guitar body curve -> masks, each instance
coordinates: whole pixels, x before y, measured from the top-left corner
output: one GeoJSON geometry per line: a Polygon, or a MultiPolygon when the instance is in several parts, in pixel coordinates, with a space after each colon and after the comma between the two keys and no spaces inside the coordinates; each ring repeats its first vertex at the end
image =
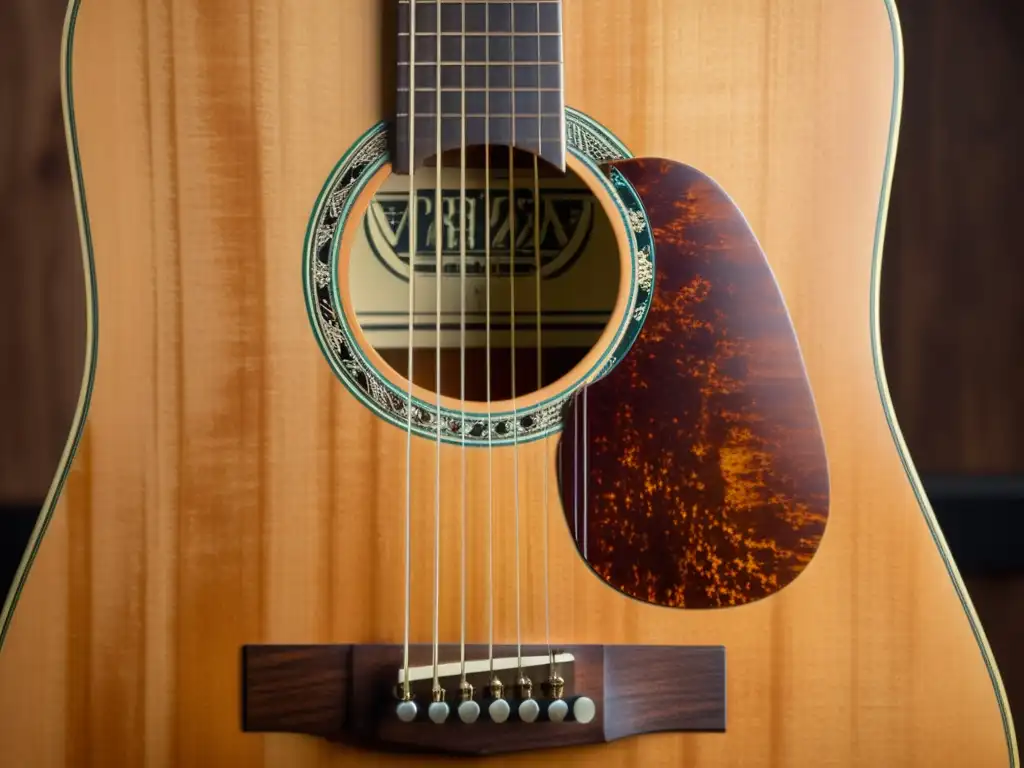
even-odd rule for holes
{"type": "MultiPolygon", "coordinates": [[[[0,738],[11,766],[316,766],[444,764],[444,755],[383,756],[315,735],[245,732],[239,658],[247,645],[402,643],[405,431],[378,417],[337,380],[312,334],[300,267],[311,208],[337,158],[391,111],[382,106],[382,31],[388,24],[384,1],[346,2],[70,0],[65,43],[65,112],[82,231],[89,341],[81,401],[62,464],[0,621],[0,738]]],[[[495,604],[495,642],[514,644],[518,614],[524,643],[543,645],[548,616],[554,643],[581,646],[679,645],[725,649],[725,728],[709,732],[661,730],[613,741],[627,729],[604,727],[608,743],[502,756],[498,764],[534,765],[541,759],[614,766],[1018,766],[1014,730],[994,658],[925,498],[891,411],[877,335],[881,244],[897,139],[903,63],[895,9],[889,0],[775,3],[564,0],[566,101],[610,129],[636,155],[684,163],[728,192],[764,252],[793,329],[817,420],[814,456],[827,457],[827,526],[798,579],[749,604],[699,611],[645,604],[612,588],[586,565],[566,522],[557,483],[541,484],[540,467],[555,467],[559,435],[494,448],[495,604]],[[513,518],[526,530],[521,611],[515,611],[513,518]],[[548,533],[548,569],[539,555],[542,529],[548,533]],[[522,470],[514,488],[513,451],[522,470]]],[[[431,641],[434,456],[454,479],[463,457],[458,444],[415,443],[411,635],[417,646],[431,641]]],[[[444,595],[437,618],[445,644],[460,640],[458,521],[453,513],[442,521],[444,595]]],[[[482,528],[468,531],[467,638],[486,643],[488,594],[482,528]]],[[[645,194],[640,162],[626,159],[619,168],[645,194]]],[[[466,491],[479,510],[490,489],[474,480],[466,491]]],[[[467,454],[473,478],[486,471],[487,455],[467,454]]],[[[658,205],[647,202],[655,236],[658,205]]]]}

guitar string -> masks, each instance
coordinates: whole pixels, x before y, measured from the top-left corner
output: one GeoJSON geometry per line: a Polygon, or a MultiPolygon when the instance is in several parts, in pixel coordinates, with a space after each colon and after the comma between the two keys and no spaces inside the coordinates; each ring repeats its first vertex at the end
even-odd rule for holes
{"type": "Polygon", "coordinates": [[[580,540],[579,533],[579,507],[578,500],[579,478],[579,411],[578,404],[573,407],[573,439],[574,443],[572,452],[573,458],[573,501],[574,535],[578,545],[580,540]]]}
{"type": "MultiPolygon", "coordinates": [[[[538,155],[533,156],[534,256],[536,279],[536,342],[537,388],[539,392],[543,387],[542,299],[541,276],[540,218],[539,163],[538,155]]],[[[548,498],[549,480],[548,455],[546,450],[540,453],[543,462],[542,479],[542,507],[543,511],[542,532],[542,548],[544,595],[545,640],[550,664],[554,664],[554,658],[551,650],[549,570],[549,503],[548,498]]]]}
{"type": "Polygon", "coordinates": [[[460,125],[460,209],[457,233],[460,243],[460,393],[462,410],[460,426],[462,471],[461,506],[461,630],[460,647],[461,681],[464,685],[467,681],[466,666],[466,559],[467,537],[467,464],[466,441],[466,216],[466,69],[465,61],[466,41],[466,11],[465,0],[461,1],[461,58],[460,81],[461,114],[460,125]]]}
{"type": "Polygon", "coordinates": [[[440,545],[441,483],[441,314],[443,265],[442,239],[440,229],[442,218],[442,199],[441,176],[442,172],[441,91],[441,0],[435,0],[436,14],[436,41],[435,88],[436,100],[434,113],[436,141],[435,196],[432,227],[435,244],[435,379],[436,413],[435,490],[434,523],[433,652],[433,687],[435,691],[440,690],[439,667],[440,545]]]}
{"type": "Polygon", "coordinates": [[[589,449],[588,440],[588,400],[589,382],[585,382],[583,390],[583,434],[582,441],[583,463],[583,510],[582,514],[583,522],[583,556],[586,561],[588,555],[588,499],[589,495],[588,454],[589,449]]]}
{"type": "MultiPolygon", "coordinates": [[[[537,153],[533,156],[534,250],[536,281],[536,299],[537,390],[543,389],[542,287],[541,258],[541,219],[539,154],[542,149],[542,117],[537,117],[537,153]]],[[[542,482],[543,506],[543,542],[542,547],[544,591],[545,639],[549,660],[550,675],[554,677],[554,657],[551,646],[550,616],[549,541],[549,467],[547,451],[541,453],[543,463],[542,482]]],[[[540,70],[540,64],[537,64],[537,115],[543,115],[540,70]]],[[[538,33],[538,59],[541,27],[540,2],[536,6],[536,26],[538,33]]]]}
{"type": "Polygon", "coordinates": [[[409,662],[411,603],[411,495],[412,417],[413,407],[412,403],[414,354],[415,260],[417,205],[414,173],[415,163],[415,120],[416,50],[416,0],[410,0],[409,7],[410,53],[408,67],[410,84],[409,95],[409,133],[408,137],[409,181],[409,273],[408,296],[408,356],[407,361],[408,381],[406,453],[406,481],[404,535],[405,603],[403,665],[403,699],[407,701],[411,698],[409,674],[409,662]]]}
{"type": "MultiPolygon", "coordinates": [[[[515,533],[515,579],[517,678],[522,677],[521,610],[520,517],[519,478],[518,413],[516,395],[516,297],[515,289],[516,275],[515,257],[517,244],[516,240],[515,191],[514,187],[515,173],[514,167],[516,130],[515,87],[515,66],[510,68],[511,114],[511,138],[508,149],[509,228],[510,331],[511,389],[513,452],[513,478],[515,533]]],[[[510,14],[514,11],[510,5],[510,14]]]]}
{"type": "MultiPolygon", "coordinates": [[[[583,438],[582,442],[583,456],[583,556],[586,561],[588,554],[588,514],[589,492],[589,470],[588,461],[589,451],[588,428],[588,394],[590,381],[585,381],[583,393],[583,438]]],[[[563,58],[562,44],[563,10],[560,3],[558,7],[559,59],[563,58]]],[[[560,66],[559,73],[560,86],[564,95],[564,70],[560,66]]],[[[562,115],[562,129],[564,133],[564,109],[562,115]]]]}
{"type": "Polygon", "coordinates": [[[490,197],[490,131],[489,96],[490,74],[489,58],[490,48],[489,11],[485,5],[484,9],[485,27],[485,37],[484,136],[484,185],[485,295],[485,335],[487,424],[486,428],[488,448],[488,524],[487,528],[488,564],[487,586],[488,604],[488,645],[489,679],[494,680],[494,655],[493,650],[494,630],[493,563],[493,429],[491,418],[492,382],[491,319],[491,226],[490,197]]]}

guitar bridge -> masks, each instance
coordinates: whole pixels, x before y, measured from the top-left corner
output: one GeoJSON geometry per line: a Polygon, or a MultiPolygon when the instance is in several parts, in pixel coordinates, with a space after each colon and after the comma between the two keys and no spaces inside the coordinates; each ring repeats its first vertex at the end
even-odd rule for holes
{"type": "Polygon", "coordinates": [[[725,649],[719,646],[574,646],[557,650],[553,661],[546,647],[494,646],[493,662],[485,645],[466,646],[466,686],[457,645],[440,645],[436,686],[431,645],[410,646],[409,695],[405,696],[403,650],[401,645],[248,645],[242,651],[242,726],[245,731],[307,734],[376,750],[461,755],[482,755],[601,743],[658,731],[725,731],[726,718],[725,649]]]}

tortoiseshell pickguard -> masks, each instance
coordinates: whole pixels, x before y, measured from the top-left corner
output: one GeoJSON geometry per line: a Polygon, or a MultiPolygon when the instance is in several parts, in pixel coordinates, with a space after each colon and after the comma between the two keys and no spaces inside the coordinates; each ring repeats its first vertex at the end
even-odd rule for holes
{"type": "Polygon", "coordinates": [[[683,608],[712,608],[750,603],[781,590],[809,564],[823,535],[828,514],[829,482],[823,439],[795,333],[774,276],[754,236],[737,207],[711,179],[687,165],[660,159],[631,159],[612,164],[632,184],[644,204],[654,236],[655,287],[650,311],[631,351],[603,378],[594,383],[569,406],[561,447],[561,492],[567,520],[580,550],[595,572],[621,592],[650,603],[683,608]]]}

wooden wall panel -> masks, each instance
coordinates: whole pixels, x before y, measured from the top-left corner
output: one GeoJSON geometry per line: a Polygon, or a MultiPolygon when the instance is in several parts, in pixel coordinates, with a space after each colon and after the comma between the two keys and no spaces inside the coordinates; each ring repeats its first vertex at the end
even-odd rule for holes
{"type": "Polygon", "coordinates": [[[38,501],[46,494],[64,445],[78,396],[84,360],[84,314],[77,228],[65,148],[59,86],[59,52],[66,0],[3,0],[0,4],[0,506],[38,501]]]}
{"type": "Polygon", "coordinates": [[[1018,732],[1024,722],[1024,656],[1021,652],[1024,641],[1024,575],[990,575],[968,577],[966,584],[987,635],[999,668],[1018,732]]]}
{"type": "Polygon", "coordinates": [[[1020,97],[1024,73],[1024,9],[1019,0],[898,0],[904,31],[906,66],[905,106],[883,270],[883,347],[896,411],[917,466],[923,474],[961,474],[1024,473],[1024,255],[1020,234],[1024,218],[1024,101],[1020,97]]]}

